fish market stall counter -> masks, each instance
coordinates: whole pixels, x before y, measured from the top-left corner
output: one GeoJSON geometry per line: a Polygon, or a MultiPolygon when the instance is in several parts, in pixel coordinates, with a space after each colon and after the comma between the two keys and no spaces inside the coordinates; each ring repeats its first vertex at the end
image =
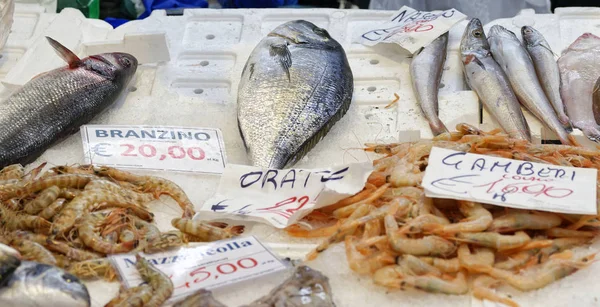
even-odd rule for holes
{"type": "MultiPolygon", "coordinates": [[[[347,10],[185,10],[183,16],[166,16],[165,11],[154,11],[150,17],[112,30],[101,22],[86,20],[74,9],[51,15],[32,5],[17,4],[14,26],[2,53],[3,98],[13,94],[4,105],[7,130],[18,136],[2,135],[13,148],[2,163],[31,162],[26,169],[5,169],[0,176],[15,185],[1,192],[3,218],[22,209],[34,217],[26,228],[14,221],[2,226],[17,232],[3,238],[23,255],[29,255],[19,241],[64,254],[81,245],[77,263],[68,266],[70,272],[90,272],[106,278],[105,263],[83,262],[101,255],[144,250],[149,253],[189,241],[254,237],[279,259],[311,259],[294,268],[290,267],[261,277],[197,293],[192,299],[230,306],[272,304],[309,284],[313,292],[299,297],[322,297],[340,306],[388,305],[397,301],[416,306],[482,306],[481,298],[526,306],[598,305],[598,264],[591,260],[600,246],[594,241],[598,221],[564,213],[530,212],[426,196],[421,186],[432,143],[405,143],[442,135],[435,147],[458,151],[557,165],[596,168],[593,109],[570,115],[568,97],[563,96],[574,131],[569,135],[561,133],[567,124],[559,111],[547,129],[538,119],[556,111],[556,95],[540,83],[536,97],[548,97],[546,106],[535,106],[536,99],[518,104],[532,88],[510,91],[516,77],[525,85],[534,81],[537,61],[525,75],[513,75],[507,59],[527,60],[527,52],[510,45],[520,39],[522,26],[531,26],[544,36],[551,51],[558,54],[586,32],[598,33],[600,9],[557,9],[553,15],[536,15],[526,11],[513,18],[498,20],[483,26],[474,21],[461,21],[431,45],[447,45],[445,50],[426,48],[415,58],[394,43],[365,47],[355,38],[390,18],[394,12],[347,10]],[[267,200],[275,206],[288,206],[278,218],[288,221],[305,214],[304,198],[319,197],[319,188],[339,192],[334,207],[321,208],[290,227],[273,219],[240,218],[250,209],[211,201],[229,188],[218,184],[233,167],[252,164],[267,168],[290,167],[313,174],[321,184],[306,194],[267,200]],[[103,125],[116,131],[164,130],[182,136],[163,140],[139,133],[110,134],[110,138],[83,139],[76,131],[81,124],[103,125]],[[369,165],[358,191],[334,184],[346,165],[369,165]],[[47,99],[68,99],[64,91],[47,96],[71,81],[78,90],[77,108],[54,111],[47,99]],[[479,97],[484,104],[501,91],[483,93],[491,88],[505,89],[503,109],[480,109],[479,97]],[[483,78],[463,78],[463,64],[467,72],[502,75],[492,83],[480,83],[483,78]],[[549,278],[542,280],[509,272],[511,268],[533,269],[549,278]],[[538,144],[550,140],[584,144],[589,149],[538,144]],[[424,57],[445,55],[421,76],[424,57]],[[80,77],[57,83],[51,74],[81,72],[80,77]],[[211,140],[187,139],[184,128],[207,134],[211,140]],[[460,48],[464,32],[473,45],[460,48]],[[127,86],[128,70],[135,65],[137,70],[127,86]],[[517,229],[512,221],[525,218],[527,224],[517,229]],[[432,246],[410,245],[421,239],[432,242],[432,246]],[[504,128],[514,139],[507,139],[495,128],[504,128]],[[303,104],[284,103],[300,96],[303,104]],[[437,94],[424,84],[440,85],[437,94]],[[94,168],[84,165],[91,161],[103,161],[94,168]],[[28,93],[37,93],[46,99],[33,99],[28,93]],[[137,61],[116,52],[130,52],[137,61]],[[69,211],[54,213],[64,204],[69,211]],[[33,125],[45,129],[28,132],[33,125]],[[421,108],[420,103],[440,101],[421,108]],[[95,210],[84,216],[88,205],[95,210]],[[73,22],[83,26],[73,30],[73,22]]],[[[141,260],[135,268],[149,283],[130,290],[119,289],[119,282],[85,281],[93,306],[103,306],[113,298],[139,296],[148,300],[147,292],[161,290],[156,299],[166,299],[172,294],[163,287],[169,280],[141,260]]],[[[292,184],[282,172],[277,180],[267,174],[259,183],[282,193],[292,184]]],[[[581,69],[576,43],[572,61],[559,62],[560,74],[581,69]]],[[[594,46],[595,38],[586,34],[579,42],[594,46]]],[[[589,79],[580,90],[592,92],[589,79]]],[[[243,194],[251,203],[257,195],[243,194]]]]}

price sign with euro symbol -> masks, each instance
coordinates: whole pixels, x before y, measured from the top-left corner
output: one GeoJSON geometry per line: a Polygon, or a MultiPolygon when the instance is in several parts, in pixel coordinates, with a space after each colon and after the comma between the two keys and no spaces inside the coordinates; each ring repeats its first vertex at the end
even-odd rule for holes
{"type": "Polygon", "coordinates": [[[224,170],[226,159],[221,130],[212,128],[201,128],[154,126],[121,126],[87,125],[81,128],[86,163],[97,165],[102,165],[134,169],[164,170],[182,172],[193,172],[221,174],[224,170]]]}

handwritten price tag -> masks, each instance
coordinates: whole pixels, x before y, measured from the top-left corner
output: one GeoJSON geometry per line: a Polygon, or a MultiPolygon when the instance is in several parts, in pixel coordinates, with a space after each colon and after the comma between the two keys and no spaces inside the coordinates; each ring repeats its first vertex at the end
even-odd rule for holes
{"type": "Polygon", "coordinates": [[[315,209],[331,204],[362,190],[368,177],[373,170],[372,163],[356,163],[319,170],[293,169],[278,170],[272,169],[262,169],[250,166],[228,164],[222,177],[216,194],[206,202],[197,215],[202,218],[223,217],[268,223],[279,228],[284,228],[292,224],[315,209]]]}
{"type": "Polygon", "coordinates": [[[432,42],[432,41],[446,32],[455,24],[465,19],[467,16],[454,9],[450,9],[442,12],[434,12],[418,11],[404,5],[397,13],[392,16],[388,22],[374,26],[358,37],[358,41],[363,44],[369,46],[373,46],[379,43],[396,43],[411,53],[413,53],[432,42]]]}
{"type": "Polygon", "coordinates": [[[113,166],[123,168],[211,173],[221,174],[225,168],[226,160],[222,135],[220,129],[206,128],[196,128],[153,126],[120,126],[86,125],[81,128],[85,158],[88,164],[113,166]]]}
{"type": "MultiPolygon", "coordinates": [[[[174,286],[174,292],[169,302],[173,302],[193,293],[200,289],[212,289],[262,276],[286,269],[286,266],[254,237],[250,236],[215,242],[205,245],[146,255],[142,254],[144,258],[148,260],[157,268],[171,278],[174,286]]],[[[136,260],[134,255],[119,254],[110,256],[111,260],[121,277],[125,287],[129,288],[137,286],[143,282],[135,266],[136,260]]]]}
{"type": "Polygon", "coordinates": [[[432,197],[468,200],[508,207],[575,214],[597,214],[596,197],[596,187],[597,169],[567,167],[473,154],[438,148],[433,148],[430,154],[427,168],[422,184],[428,197],[432,197]]]}

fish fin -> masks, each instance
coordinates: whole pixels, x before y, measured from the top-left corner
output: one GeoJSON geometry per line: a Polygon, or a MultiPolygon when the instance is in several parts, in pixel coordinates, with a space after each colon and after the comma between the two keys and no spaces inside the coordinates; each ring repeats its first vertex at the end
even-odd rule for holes
{"type": "Polygon", "coordinates": [[[290,74],[289,70],[292,65],[292,61],[291,54],[286,44],[271,44],[269,52],[270,56],[274,57],[276,61],[279,62],[286,73],[289,81],[291,81],[290,74]]]}
{"type": "Polygon", "coordinates": [[[239,117],[238,119],[238,130],[240,134],[242,141],[246,150],[248,149],[248,147],[245,139],[244,134],[241,127],[239,120],[239,117]]]}
{"type": "Polygon", "coordinates": [[[81,62],[80,58],[76,56],[73,52],[66,47],[61,44],[57,41],[47,36],[46,37],[49,43],[53,48],[58,55],[69,64],[69,68],[74,68],[78,67],[81,63],[81,62]]]}
{"type": "Polygon", "coordinates": [[[600,143],[600,131],[598,126],[594,126],[590,128],[589,127],[585,128],[582,129],[582,131],[587,138],[595,142],[596,142],[600,143]]]}
{"type": "Polygon", "coordinates": [[[255,63],[251,63],[249,66],[249,72],[250,74],[248,79],[251,79],[254,72],[254,69],[255,63]]]}

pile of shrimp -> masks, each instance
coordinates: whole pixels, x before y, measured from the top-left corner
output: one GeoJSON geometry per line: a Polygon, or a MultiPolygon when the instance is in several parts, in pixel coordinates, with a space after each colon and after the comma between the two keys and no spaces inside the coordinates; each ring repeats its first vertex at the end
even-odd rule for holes
{"type": "Polygon", "coordinates": [[[541,288],[593,263],[595,253],[582,257],[575,257],[572,248],[589,245],[597,236],[600,225],[600,216],[586,216],[554,213],[530,210],[519,210],[467,201],[427,198],[421,184],[432,147],[436,147],[507,158],[560,165],[600,169],[600,151],[564,145],[536,145],[524,141],[511,139],[497,131],[485,132],[465,124],[459,124],[455,132],[440,135],[431,140],[408,143],[370,146],[365,150],[386,155],[374,162],[374,171],[360,193],[312,213],[301,223],[288,227],[287,232],[293,236],[308,237],[327,237],[306,258],[312,260],[334,243],[343,241],[349,266],[356,273],[370,276],[375,284],[396,289],[412,288],[430,292],[459,295],[471,292],[475,297],[503,303],[510,306],[519,306],[513,299],[495,291],[498,286],[507,285],[521,291],[528,291],[541,288]],[[313,224],[312,230],[301,226],[306,223],[313,224]],[[321,224],[319,229],[313,226],[317,223],[321,224]]]}
{"type": "MultiPolygon", "coordinates": [[[[112,281],[116,275],[106,256],[113,254],[139,252],[152,253],[182,246],[190,242],[209,242],[230,238],[243,232],[243,226],[229,226],[223,223],[193,220],[194,211],[192,202],[178,185],[163,178],[151,176],[140,176],[110,167],[76,166],[56,166],[44,172],[45,163],[26,174],[22,165],[10,165],[0,171],[0,242],[11,246],[20,252],[24,259],[58,266],[83,279],[103,278],[112,281]],[[175,230],[161,232],[153,222],[154,216],[148,209],[148,204],[164,194],[170,196],[178,203],[182,211],[182,217],[173,219],[171,223],[175,230]]],[[[147,288],[137,288],[126,293],[137,297],[143,294],[134,292],[148,292],[147,288]]]]}

